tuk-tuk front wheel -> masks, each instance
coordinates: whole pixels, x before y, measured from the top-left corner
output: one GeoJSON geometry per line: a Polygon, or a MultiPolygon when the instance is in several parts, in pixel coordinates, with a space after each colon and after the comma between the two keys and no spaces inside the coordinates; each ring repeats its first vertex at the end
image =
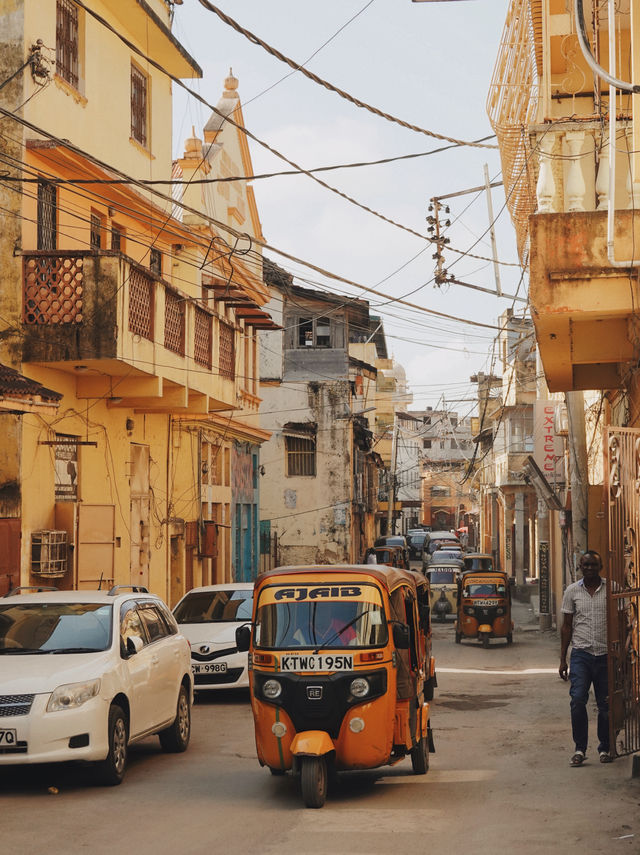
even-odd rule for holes
{"type": "Polygon", "coordinates": [[[327,792],[328,774],[326,757],[321,757],[305,757],[301,758],[301,786],[302,796],[305,806],[311,808],[321,808],[325,803],[327,792]]]}
{"type": "Polygon", "coordinates": [[[461,634],[456,631],[455,636],[455,642],[456,644],[460,644],[461,642],[461,638],[462,638],[461,634]]]}
{"type": "Polygon", "coordinates": [[[507,636],[506,638],[507,640],[507,645],[511,645],[513,642],[513,635],[510,631],[507,636]]]}
{"type": "Polygon", "coordinates": [[[488,648],[490,639],[488,634],[484,634],[481,640],[484,648],[488,648]]]}
{"type": "Polygon", "coordinates": [[[427,773],[429,766],[429,748],[427,736],[422,736],[416,746],[411,749],[411,761],[414,774],[421,775],[427,773]]]}

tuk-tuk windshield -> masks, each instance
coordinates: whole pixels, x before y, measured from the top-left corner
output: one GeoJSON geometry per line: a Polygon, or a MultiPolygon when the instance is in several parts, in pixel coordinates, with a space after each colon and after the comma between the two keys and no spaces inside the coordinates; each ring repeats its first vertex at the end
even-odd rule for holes
{"type": "Polygon", "coordinates": [[[373,586],[323,586],[270,586],[261,592],[256,613],[254,642],[257,647],[268,648],[283,648],[304,647],[311,648],[376,647],[386,645],[388,638],[387,625],[379,593],[373,586]],[[346,596],[339,596],[334,599],[322,595],[325,590],[346,592],[346,596]],[[350,594],[355,590],[359,592],[359,598],[350,594]]]}
{"type": "Polygon", "coordinates": [[[504,597],[506,592],[506,588],[504,583],[500,583],[496,584],[483,582],[465,584],[463,595],[467,597],[504,597]]]}
{"type": "Polygon", "coordinates": [[[458,574],[453,570],[429,570],[428,577],[431,584],[451,584],[455,583],[458,574]]]}

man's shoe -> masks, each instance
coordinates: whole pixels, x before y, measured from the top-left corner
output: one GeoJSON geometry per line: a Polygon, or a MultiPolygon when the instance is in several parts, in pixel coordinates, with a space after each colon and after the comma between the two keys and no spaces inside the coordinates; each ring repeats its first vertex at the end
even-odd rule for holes
{"type": "Polygon", "coordinates": [[[610,753],[605,751],[601,751],[600,753],[599,751],[599,758],[601,763],[609,763],[613,762],[613,758],[610,753]]]}
{"type": "Polygon", "coordinates": [[[577,767],[582,765],[586,757],[585,752],[578,749],[572,756],[570,760],[570,766],[577,767]]]}

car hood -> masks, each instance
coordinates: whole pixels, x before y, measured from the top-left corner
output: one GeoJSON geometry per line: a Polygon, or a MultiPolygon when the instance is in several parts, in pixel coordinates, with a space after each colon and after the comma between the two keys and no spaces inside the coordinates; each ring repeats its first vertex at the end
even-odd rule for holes
{"type": "Polygon", "coordinates": [[[235,645],[235,632],[237,628],[248,623],[248,621],[232,622],[200,623],[196,624],[180,624],[179,627],[181,632],[189,641],[193,645],[199,643],[213,643],[217,645],[235,645]]]}
{"type": "Polygon", "coordinates": [[[49,693],[59,686],[101,677],[108,668],[110,661],[109,651],[97,653],[71,654],[6,655],[0,656],[0,671],[2,675],[2,694],[40,694],[49,693]]]}

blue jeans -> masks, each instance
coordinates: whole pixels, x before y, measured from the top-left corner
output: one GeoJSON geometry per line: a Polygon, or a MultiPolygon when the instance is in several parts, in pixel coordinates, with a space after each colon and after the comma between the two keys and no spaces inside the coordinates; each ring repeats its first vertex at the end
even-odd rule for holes
{"type": "Polygon", "coordinates": [[[586,708],[590,686],[593,685],[598,710],[597,729],[599,743],[598,752],[609,751],[609,717],[607,663],[607,655],[595,656],[583,650],[575,649],[571,652],[570,665],[570,700],[572,731],[576,750],[586,751],[588,740],[588,717],[586,708]]]}

